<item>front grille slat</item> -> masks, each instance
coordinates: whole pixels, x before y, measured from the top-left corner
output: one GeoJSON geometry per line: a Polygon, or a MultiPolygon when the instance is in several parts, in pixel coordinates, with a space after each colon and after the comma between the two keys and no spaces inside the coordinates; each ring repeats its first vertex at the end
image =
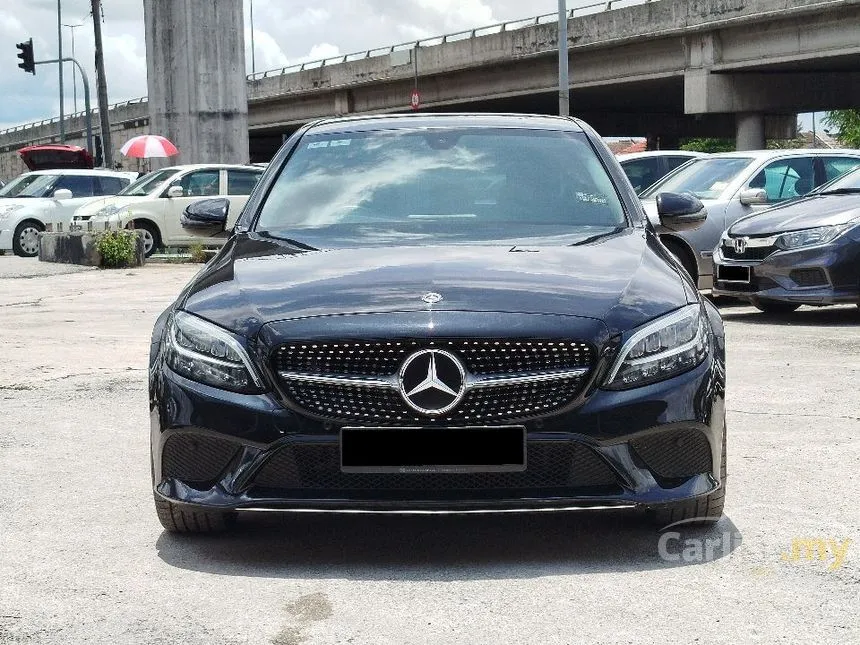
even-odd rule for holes
{"type": "Polygon", "coordinates": [[[527,469],[521,472],[462,473],[345,473],[340,471],[340,455],[338,443],[298,444],[282,448],[269,459],[254,478],[254,485],[266,489],[338,491],[370,490],[377,491],[499,490],[606,487],[619,485],[614,472],[590,447],[571,441],[529,441],[527,449],[527,469]]]}
{"type": "Polygon", "coordinates": [[[397,374],[407,357],[421,349],[443,349],[457,356],[469,373],[477,377],[555,376],[551,379],[502,384],[471,389],[459,404],[447,414],[430,419],[419,415],[407,405],[396,389],[357,383],[332,383],[285,376],[280,380],[286,396],[296,405],[318,416],[353,423],[371,423],[379,425],[395,425],[409,423],[449,424],[499,422],[545,414],[569,404],[577,395],[593,363],[593,350],[589,344],[565,340],[496,339],[407,339],[392,341],[323,341],[291,342],[274,351],[273,366],[278,373],[369,379],[389,378],[397,374]],[[566,370],[582,370],[582,375],[555,375],[566,370]]]}
{"type": "Polygon", "coordinates": [[[738,253],[733,246],[724,246],[722,248],[723,257],[734,260],[760,261],[763,260],[779,249],[775,245],[758,247],[752,246],[748,246],[743,253],[738,253]]]}

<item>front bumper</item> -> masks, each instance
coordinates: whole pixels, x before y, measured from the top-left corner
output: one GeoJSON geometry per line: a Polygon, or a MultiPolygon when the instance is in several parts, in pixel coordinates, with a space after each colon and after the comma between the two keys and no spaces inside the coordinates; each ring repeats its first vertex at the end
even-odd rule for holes
{"type": "Polygon", "coordinates": [[[845,234],[830,244],[787,251],[777,251],[760,261],[745,261],[725,258],[719,246],[714,252],[715,274],[713,295],[734,297],[755,304],[762,301],[774,301],[817,306],[860,302],[860,241],[845,234]],[[720,279],[720,266],[750,267],[751,278],[749,284],[729,282],[720,279]]]}
{"type": "Polygon", "coordinates": [[[187,380],[157,361],[151,373],[151,437],[154,493],[173,502],[213,510],[297,510],[399,512],[492,512],[648,506],[707,495],[719,488],[724,424],[724,365],[721,353],[713,353],[694,370],[657,384],[620,392],[595,390],[578,409],[525,422],[528,466],[523,473],[403,473],[365,474],[341,473],[339,465],[339,424],[312,419],[285,407],[273,394],[249,395],[234,394],[187,380]]]}

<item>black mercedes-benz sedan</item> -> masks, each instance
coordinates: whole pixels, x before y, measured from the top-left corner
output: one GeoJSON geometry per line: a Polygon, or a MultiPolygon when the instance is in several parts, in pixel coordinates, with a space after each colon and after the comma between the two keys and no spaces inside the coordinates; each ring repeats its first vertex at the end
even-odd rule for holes
{"type": "MultiPolygon", "coordinates": [[[[329,119],[302,128],[283,145],[252,194],[227,243],[158,320],[152,336],[150,382],[152,472],[157,516],[169,531],[213,531],[229,525],[241,511],[486,512],[639,508],[661,522],[718,520],[723,508],[726,466],[724,331],[718,312],[698,291],[652,230],[632,188],[613,156],[590,127],[576,119],[514,115],[414,115],[329,119]]],[[[680,230],[698,226],[705,216],[700,201],[688,196],[665,194],[659,200],[663,225],[680,230]]],[[[190,205],[182,221],[186,227],[224,228],[229,203],[216,198],[190,205]]]]}
{"type": "Polygon", "coordinates": [[[790,313],[802,305],[860,304],[860,167],[826,184],[808,196],[739,220],[726,231],[714,253],[716,282],[712,293],[746,300],[764,312],[773,313],[790,313]]]}

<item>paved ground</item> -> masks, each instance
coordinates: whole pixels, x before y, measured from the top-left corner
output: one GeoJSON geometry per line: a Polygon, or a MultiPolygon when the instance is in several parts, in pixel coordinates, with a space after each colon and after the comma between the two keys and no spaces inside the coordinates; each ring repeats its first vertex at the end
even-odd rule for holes
{"type": "Polygon", "coordinates": [[[415,643],[860,643],[860,512],[857,501],[860,466],[860,314],[856,308],[803,309],[787,319],[769,319],[747,307],[725,308],[729,346],[729,496],[726,518],[711,532],[689,531],[666,544],[661,558],[657,533],[621,516],[563,515],[448,518],[274,516],[246,519],[236,534],[220,538],[180,538],[163,533],[154,515],[149,483],[145,365],[151,323],[197,268],[165,265],[125,271],[78,270],[3,256],[0,267],[0,643],[180,643],[184,644],[415,643]],[[823,560],[792,550],[796,537],[829,540],[823,560]],[[713,558],[701,558],[696,548],[711,539],[713,558]]]}

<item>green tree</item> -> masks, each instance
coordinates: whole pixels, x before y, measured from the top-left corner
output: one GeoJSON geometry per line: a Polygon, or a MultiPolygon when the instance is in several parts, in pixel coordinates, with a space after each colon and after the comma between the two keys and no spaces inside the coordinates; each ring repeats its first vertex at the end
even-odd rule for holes
{"type": "Polygon", "coordinates": [[[683,140],[680,148],[683,150],[710,153],[735,151],[735,143],[733,139],[715,138],[692,138],[683,140]]]}
{"type": "Polygon", "coordinates": [[[852,109],[829,111],[823,120],[825,125],[838,131],[835,135],[843,145],[853,148],[860,148],[860,110],[852,109]]]}

